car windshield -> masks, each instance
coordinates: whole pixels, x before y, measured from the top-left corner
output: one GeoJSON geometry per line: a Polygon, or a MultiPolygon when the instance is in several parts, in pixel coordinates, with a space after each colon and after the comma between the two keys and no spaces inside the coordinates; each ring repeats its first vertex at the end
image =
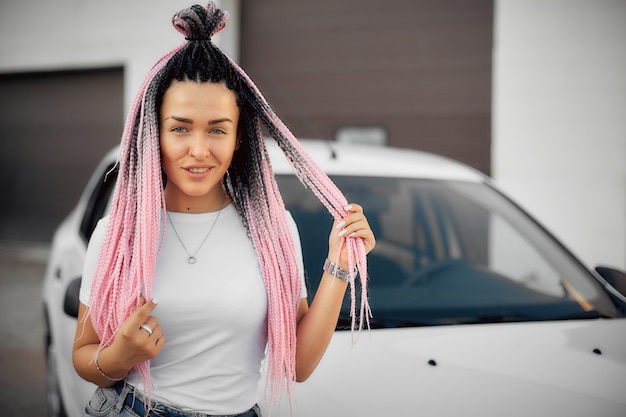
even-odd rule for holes
{"type": "MultiPolygon", "coordinates": [[[[370,224],[377,238],[377,247],[368,255],[369,299],[373,314],[371,327],[406,327],[410,326],[613,317],[621,315],[601,284],[539,226],[507,199],[487,184],[457,181],[345,176],[334,176],[333,180],[349,199],[363,205],[370,224]]],[[[278,175],[278,180],[285,203],[298,225],[301,238],[310,302],[315,293],[326,254],[327,237],[332,221],[326,210],[311,192],[306,190],[293,175],[278,175]]],[[[349,296],[345,297],[339,329],[349,327],[349,296]]]]}

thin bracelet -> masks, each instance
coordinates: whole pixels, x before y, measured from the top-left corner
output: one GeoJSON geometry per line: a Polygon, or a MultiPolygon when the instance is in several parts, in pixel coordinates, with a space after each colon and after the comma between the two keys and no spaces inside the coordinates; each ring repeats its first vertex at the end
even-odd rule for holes
{"type": "MultiPolygon", "coordinates": [[[[328,273],[333,276],[346,282],[350,282],[350,272],[331,261],[327,258],[324,263],[323,267],[323,271],[328,273]]],[[[358,274],[358,270],[355,266],[354,275],[358,274]]]]}
{"type": "Polygon", "coordinates": [[[125,376],[120,378],[112,377],[103,372],[99,365],[98,361],[98,357],[99,351],[98,353],[97,351],[94,359],[95,365],[101,376],[110,381],[117,382],[121,381],[125,379],[125,376]]]}

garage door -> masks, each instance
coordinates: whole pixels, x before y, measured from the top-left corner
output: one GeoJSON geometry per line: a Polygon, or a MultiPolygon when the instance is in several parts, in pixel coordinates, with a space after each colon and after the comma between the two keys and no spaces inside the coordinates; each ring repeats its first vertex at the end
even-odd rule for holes
{"type": "Polygon", "coordinates": [[[491,74],[493,6],[492,0],[396,0],[384,2],[378,0],[312,1],[264,0],[241,2],[241,63],[279,114],[298,136],[332,139],[341,126],[382,126],[387,132],[389,145],[422,149],[447,155],[467,162],[486,173],[490,171],[491,74]]]}
{"type": "Polygon", "coordinates": [[[48,242],[54,229],[76,202],[91,172],[103,154],[118,142],[123,128],[123,72],[121,68],[99,70],[0,75],[0,193],[2,200],[0,207],[0,240],[8,240],[48,242]]]}

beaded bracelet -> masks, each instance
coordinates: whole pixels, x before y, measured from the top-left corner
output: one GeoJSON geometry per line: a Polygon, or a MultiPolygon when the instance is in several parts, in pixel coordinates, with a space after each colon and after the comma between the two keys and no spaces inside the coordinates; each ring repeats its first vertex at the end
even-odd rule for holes
{"type": "Polygon", "coordinates": [[[95,365],[101,376],[110,381],[117,382],[124,380],[125,376],[117,378],[118,377],[111,377],[102,371],[102,370],[99,365],[98,360],[98,353],[100,352],[97,352],[94,359],[95,365]]]}
{"type": "MultiPolygon", "coordinates": [[[[327,258],[324,263],[323,267],[323,271],[329,273],[329,274],[346,282],[350,282],[350,272],[331,261],[327,258]]],[[[358,271],[355,266],[354,273],[355,277],[358,271]]]]}

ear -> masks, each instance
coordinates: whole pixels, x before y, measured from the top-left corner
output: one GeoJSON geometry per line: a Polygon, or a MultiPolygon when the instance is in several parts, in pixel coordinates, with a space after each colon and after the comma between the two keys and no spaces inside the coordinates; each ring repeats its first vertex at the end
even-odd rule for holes
{"type": "Polygon", "coordinates": [[[240,147],[242,142],[241,131],[242,130],[238,130],[237,136],[237,140],[236,144],[235,151],[239,150],[240,147]]]}

